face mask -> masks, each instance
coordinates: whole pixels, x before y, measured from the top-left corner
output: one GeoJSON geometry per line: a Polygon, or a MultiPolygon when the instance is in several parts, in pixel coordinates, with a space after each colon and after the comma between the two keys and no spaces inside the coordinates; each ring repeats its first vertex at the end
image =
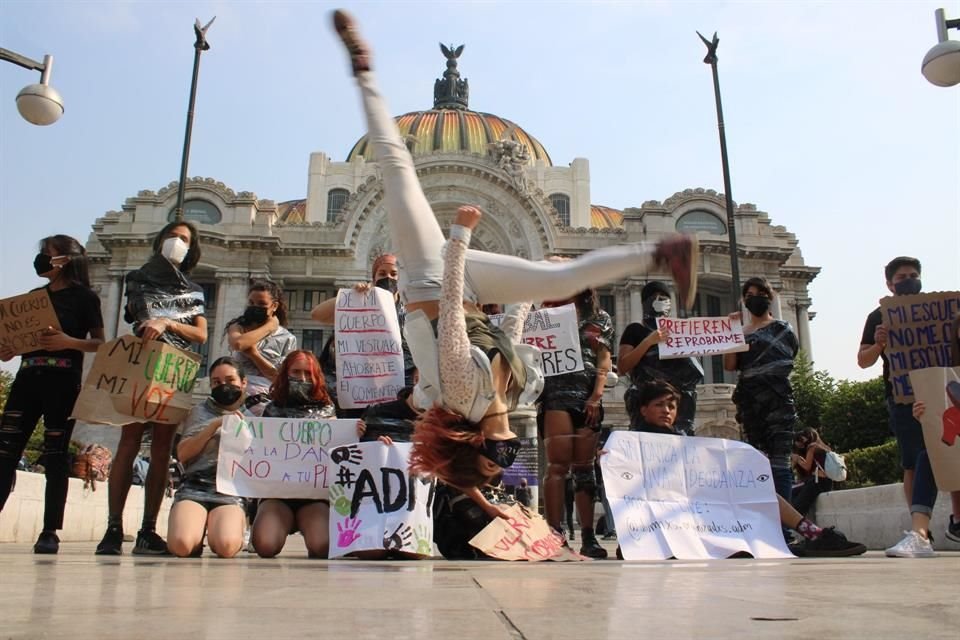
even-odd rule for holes
{"type": "Polygon", "coordinates": [[[482,446],[480,448],[479,453],[502,468],[510,467],[514,462],[516,457],[522,446],[521,442],[519,438],[512,438],[507,440],[493,440],[485,439],[482,446]]]}
{"type": "Polygon", "coordinates": [[[242,394],[242,387],[227,383],[212,387],[210,395],[216,404],[225,407],[233,406],[240,398],[242,394]]]}
{"type": "Polygon", "coordinates": [[[745,300],[745,305],[747,308],[753,315],[758,317],[766,315],[770,308],[771,303],[771,299],[761,296],[748,296],[745,300]]]}
{"type": "Polygon", "coordinates": [[[909,278],[898,282],[894,286],[895,293],[898,295],[914,295],[920,293],[922,288],[922,281],[918,278],[909,278]]]}
{"type": "Polygon", "coordinates": [[[247,306],[243,315],[243,326],[260,326],[267,322],[268,316],[268,312],[267,308],[259,306],[247,306]]]}
{"type": "Polygon", "coordinates": [[[657,299],[652,302],[652,308],[654,312],[657,316],[667,316],[670,312],[672,307],[670,299],[657,299]]]}
{"type": "Polygon", "coordinates": [[[288,381],[288,397],[289,401],[295,404],[306,404],[313,401],[313,392],[314,386],[311,381],[307,381],[291,378],[288,381]]]}
{"type": "Polygon", "coordinates": [[[161,250],[161,254],[170,261],[179,266],[189,251],[189,246],[183,240],[178,237],[171,237],[163,241],[161,250]]]}
{"type": "Polygon", "coordinates": [[[394,279],[389,277],[385,277],[378,280],[374,283],[376,287],[386,290],[394,294],[397,292],[397,281],[394,279]]]}
{"type": "Polygon", "coordinates": [[[48,255],[39,252],[34,259],[34,267],[37,275],[40,276],[53,270],[52,258],[48,255]]]}

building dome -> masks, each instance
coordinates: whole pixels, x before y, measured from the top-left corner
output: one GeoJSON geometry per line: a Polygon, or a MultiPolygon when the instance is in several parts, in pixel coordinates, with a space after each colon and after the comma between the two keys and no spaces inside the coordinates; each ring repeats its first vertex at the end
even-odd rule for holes
{"type": "MultiPolygon", "coordinates": [[[[490,145],[502,140],[512,140],[525,146],[528,156],[527,164],[533,166],[540,159],[548,166],[552,166],[550,158],[542,144],[535,138],[513,122],[492,114],[468,110],[469,87],[467,79],[461,79],[457,67],[457,60],[465,47],[447,47],[441,43],[440,47],[447,60],[447,67],[443,78],[435,81],[433,109],[408,113],[396,118],[400,132],[413,156],[443,152],[464,152],[486,155],[490,145]]],[[[365,135],[353,147],[346,158],[348,162],[362,156],[371,162],[376,159],[365,135]]]]}

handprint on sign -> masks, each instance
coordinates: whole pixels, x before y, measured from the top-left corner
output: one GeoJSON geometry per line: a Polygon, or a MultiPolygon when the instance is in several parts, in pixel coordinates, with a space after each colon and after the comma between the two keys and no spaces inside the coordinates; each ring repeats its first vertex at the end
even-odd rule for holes
{"type": "Polygon", "coordinates": [[[339,484],[333,484],[329,490],[330,499],[335,511],[342,516],[348,516],[351,512],[351,501],[346,495],[344,488],[339,484]]]}
{"type": "Polygon", "coordinates": [[[330,453],[330,458],[334,464],[338,464],[342,462],[353,464],[357,464],[362,461],[362,453],[357,445],[350,445],[348,446],[342,446],[335,449],[330,453]]]}
{"type": "Polygon", "coordinates": [[[355,518],[349,518],[343,523],[337,523],[337,529],[339,533],[338,538],[338,547],[345,548],[353,544],[360,536],[357,531],[363,521],[355,518]]]}
{"type": "Polygon", "coordinates": [[[430,556],[433,552],[433,545],[430,533],[425,525],[418,525],[414,530],[414,536],[416,544],[416,553],[419,555],[430,556]]]}
{"type": "Polygon", "coordinates": [[[387,535],[386,530],[383,539],[383,548],[389,550],[399,550],[412,541],[413,537],[413,531],[410,526],[400,523],[392,534],[387,535]]]}

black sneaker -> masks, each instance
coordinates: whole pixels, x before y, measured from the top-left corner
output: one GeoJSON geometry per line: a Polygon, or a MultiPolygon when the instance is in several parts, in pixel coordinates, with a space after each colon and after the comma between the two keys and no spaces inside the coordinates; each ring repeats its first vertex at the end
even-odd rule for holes
{"type": "Polygon", "coordinates": [[[34,554],[58,554],[60,540],[56,533],[51,531],[42,531],[39,535],[36,543],[33,548],[34,554]]]}
{"type": "Polygon", "coordinates": [[[148,555],[161,556],[170,555],[165,541],[154,531],[139,530],[137,536],[136,541],[132,553],[135,555],[148,555]]]}
{"type": "Polygon", "coordinates": [[[957,522],[951,513],[949,517],[949,523],[945,533],[946,538],[956,543],[960,543],[960,522],[957,522]]]}
{"type": "Polygon", "coordinates": [[[615,553],[617,560],[624,560],[624,558],[621,547],[619,544],[616,549],[615,553]]]}
{"type": "Polygon", "coordinates": [[[807,540],[804,546],[804,557],[846,557],[864,554],[866,550],[865,545],[847,540],[846,536],[832,527],[824,528],[819,537],[813,540],[807,540]]]}
{"type": "Polygon", "coordinates": [[[123,532],[121,527],[114,526],[108,527],[101,541],[97,546],[95,553],[97,555],[122,555],[123,532]]]}
{"type": "Polygon", "coordinates": [[[581,555],[595,559],[605,559],[608,557],[608,553],[599,543],[593,533],[582,533],[581,540],[582,543],[579,551],[581,555]]]}

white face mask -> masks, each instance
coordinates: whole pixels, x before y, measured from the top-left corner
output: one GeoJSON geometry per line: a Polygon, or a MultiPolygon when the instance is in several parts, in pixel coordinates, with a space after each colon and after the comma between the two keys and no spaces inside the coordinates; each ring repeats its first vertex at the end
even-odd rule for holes
{"type": "Polygon", "coordinates": [[[659,316],[665,316],[669,314],[671,310],[671,301],[668,299],[657,299],[652,302],[652,308],[655,313],[659,316]]]}
{"type": "Polygon", "coordinates": [[[178,237],[166,238],[162,244],[161,254],[166,258],[179,266],[189,251],[189,245],[178,237]]]}

